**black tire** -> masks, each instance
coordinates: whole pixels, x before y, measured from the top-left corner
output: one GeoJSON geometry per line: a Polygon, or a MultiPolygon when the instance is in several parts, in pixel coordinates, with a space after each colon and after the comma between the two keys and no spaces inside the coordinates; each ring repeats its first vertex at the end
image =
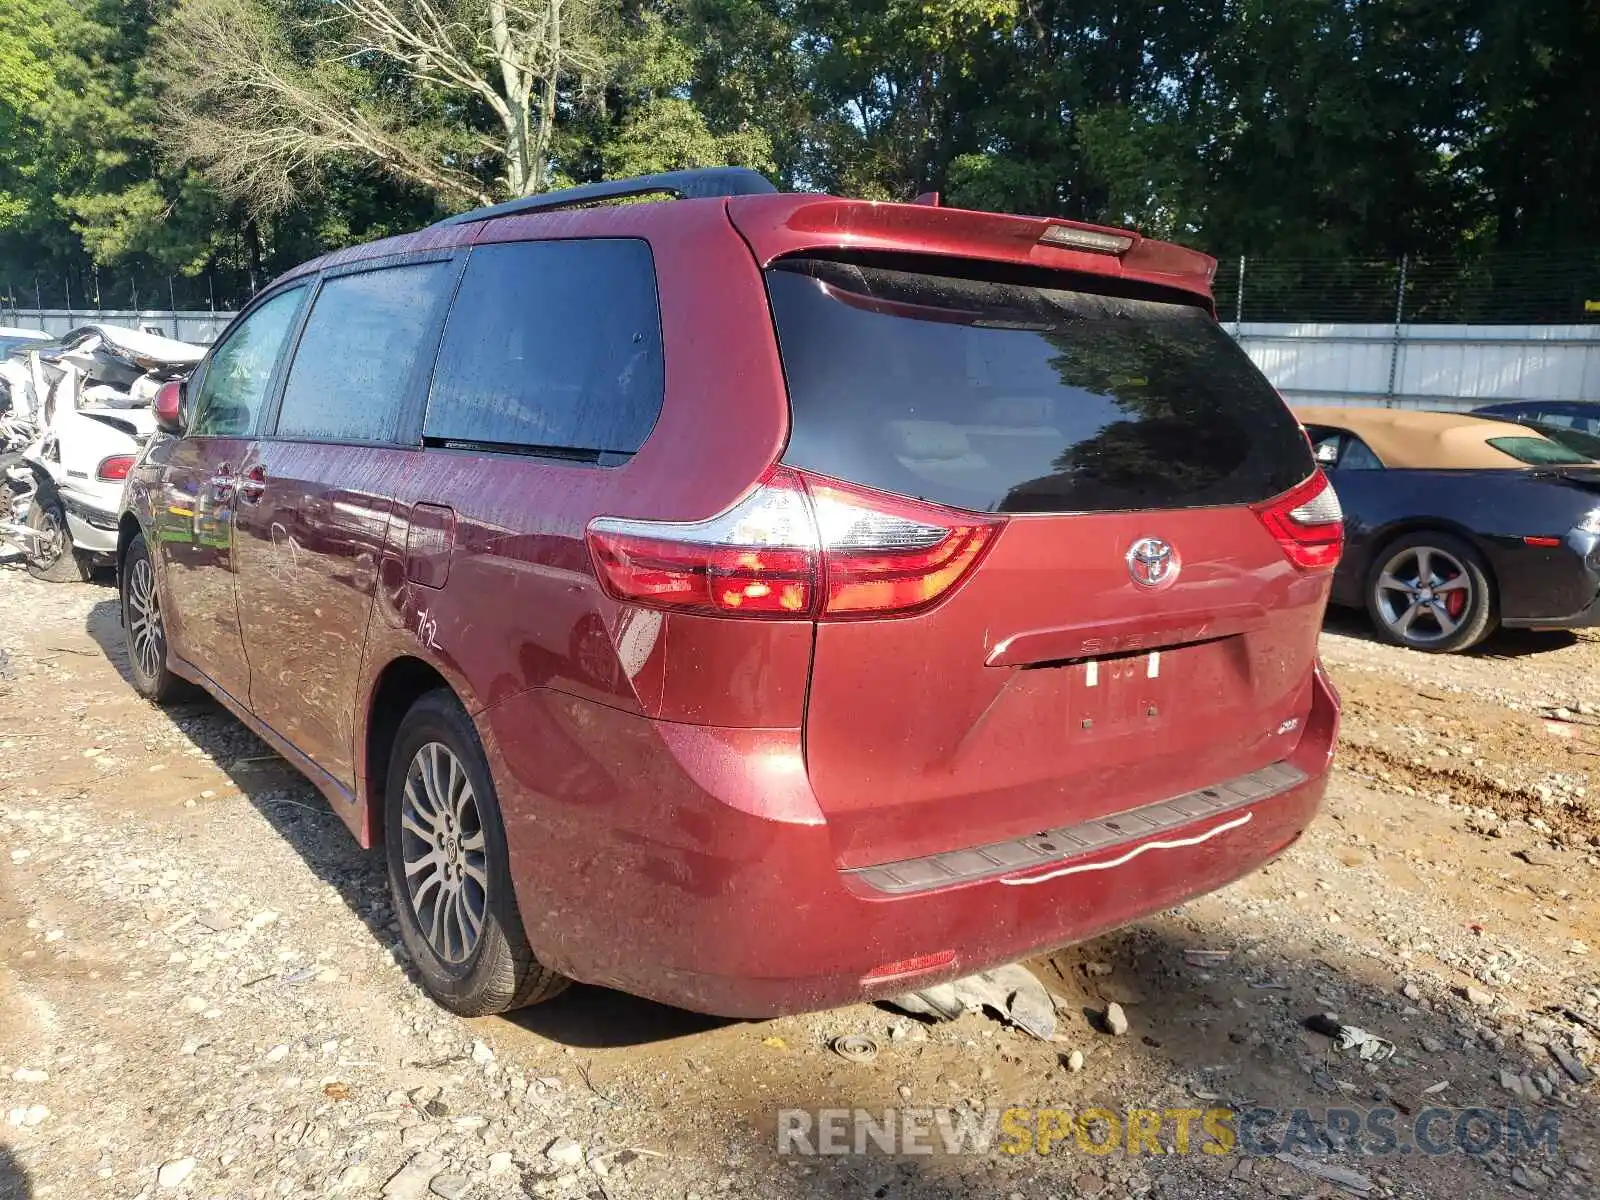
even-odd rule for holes
{"type": "Polygon", "coordinates": [[[1371,559],[1365,587],[1366,606],[1379,638],[1389,643],[1428,653],[1455,653],[1471,648],[1498,629],[1498,597],[1487,565],[1478,550],[1458,536],[1442,531],[1423,530],[1405,534],[1381,548],[1371,559]],[[1422,573],[1423,563],[1428,566],[1426,581],[1422,573]]]}
{"type": "Polygon", "coordinates": [[[30,504],[26,522],[29,527],[47,535],[47,540],[30,539],[25,560],[26,569],[30,575],[43,581],[64,583],[88,581],[92,573],[92,560],[73,546],[64,507],[59,496],[51,486],[41,483],[30,504]]]}
{"type": "Polygon", "coordinates": [[[126,548],[118,575],[120,613],[127,653],[130,678],[136,691],[145,698],[157,704],[167,704],[191,694],[191,685],[169,670],[166,659],[167,644],[154,569],[144,538],[141,533],[126,548]]]}
{"type": "Polygon", "coordinates": [[[499,1014],[549,999],[566,989],[570,981],[539,963],[527,941],[513,891],[504,829],[486,758],[472,722],[452,693],[442,688],[419,698],[401,721],[389,761],[385,790],[385,849],[392,900],[404,945],[427,992],[442,1006],[464,1017],[499,1014]],[[426,805],[442,814],[445,807],[432,804],[419,755],[444,775],[450,766],[432,747],[442,747],[464,773],[474,814],[455,808],[450,829],[418,817],[426,805]],[[413,873],[420,878],[415,897],[405,868],[408,855],[417,863],[425,851],[434,862],[413,873]],[[467,943],[470,920],[466,909],[481,899],[482,910],[474,941],[467,943]],[[461,899],[453,911],[444,898],[453,886],[461,899]],[[418,838],[419,818],[435,837],[418,838]],[[416,797],[408,810],[408,784],[416,797]],[[451,939],[451,924],[460,938],[451,939]],[[429,920],[442,910],[448,915],[429,920]]]}

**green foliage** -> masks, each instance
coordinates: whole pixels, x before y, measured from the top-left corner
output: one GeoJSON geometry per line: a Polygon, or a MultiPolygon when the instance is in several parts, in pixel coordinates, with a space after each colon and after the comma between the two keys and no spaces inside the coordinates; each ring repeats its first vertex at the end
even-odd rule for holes
{"type": "Polygon", "coordinates": [[[773,170],[770,138],[761,130],[743,129],[723,134],[713,134],[700,110],[689,99],[671,96],[653,96],[632,109],[622,123],[617,135],[600,149],[607,176],[619,177],[715,165],[745,166],[765,171],[773,170]]]}
{"type": "MultiPolygon", "coordinates": [[[[545,164],[551,184],[722,163],[756,166],[785,186],[896,200],[938,189],[949,203],[1127,224],[1220,254],[1309,259],[1550,252],[1591,242],[1600,216],[1600,5],[1571,0],[1206,0],[1181,5],[1145,0],[609,0],[591,34],[606,66],[597,83],[563,83],[545,164]]],[[[151,38],[178,0],[8,0],[0,6],[0,281],[40,272],[253,273],[257,280],[322,249],[415,227],[463,201],[460,194],[400,179],[379,159],[335,155],[294,175],[287,206],[267,218],[220,196],[205,177],[171,157],[160,54],[151,38]]],[[[397,154],[428,155],[488,194],[501,194],[494,115],[483,101],[408,77],[377,55],[327,60],[324,0],[250,0],[306,76],[394,120],[397,154]]]]}

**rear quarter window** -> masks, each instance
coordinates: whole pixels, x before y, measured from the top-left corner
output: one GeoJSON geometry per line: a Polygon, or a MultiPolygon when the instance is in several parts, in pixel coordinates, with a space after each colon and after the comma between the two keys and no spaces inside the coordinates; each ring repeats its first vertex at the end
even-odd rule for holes
{"type": "Polygon", "coordinates": [[[785,462],[836,477],[973,510],[1009,512],[1085,512],[1209,506],[1255,502],[1286,491],[1313,473],[1312,455],[1295,419],[1257,368],[1204,310],[1190,305],[811,259],[784,261],[768,272],[768,285],[790,396],[793,428],[785,462]]]}
{"type": "Polygon", "coordinates": [[[588,455],[633,453],[644,443],[660,412],[664,386],[662,337],[652,256],[647,243],[632,238],[502,243],[473,250],[445,329],[435,369],[424,427],[425,440],[436,445],[588,455]]]}

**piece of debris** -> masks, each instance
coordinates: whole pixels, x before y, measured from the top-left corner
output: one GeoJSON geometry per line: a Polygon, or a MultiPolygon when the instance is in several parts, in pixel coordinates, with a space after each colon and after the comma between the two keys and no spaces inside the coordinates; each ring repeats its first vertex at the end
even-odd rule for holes
{"type": "Polygon", "coordinates": [[[584,1162],[584,1153],[581,1145],[570,1137],[559,1136],[548,1145],[544,1152],[546,1158],[556,1166],[575,1169],[584,1162]]]}
{"type": "Polygon", "coordinates": [[[1600,1023],[1572,1009],[1561,1006],[1556,1006],[1545,1011],[1549,1013],[1557,1014],[1597,1035],[1600,1035],[1600,1023]]]}
{"type": "Polygon", "coordinates": [[[762,1045],[772,1049],[781,1050],[787,1050],[787,1043],[782,1037],[773,1035],[762,1039],[762,1045]]]}
{"type": "Polygon", "coordinates": [[[1447,1079],[1434,1084],[1422,1090],[1424,1095],[1432,1095],[1437,1094],[1447,1089],[1451,1085],[1447,1079]]]}
{"type": "Polygon", "coordinates": [[[1073,1049],[1066,1057],[1065,1061],[1066,1069],[1073,1074],[1082,1071],[1085,1064],[1085,1056],[1081,1050],[1073,1049]]]}
{"type": "Polygon", "coordinates": [[[993,970],[888,999],[885,1003],[904,1012],[941,1021],[952,1020],[967,1012],[989,1010],[1003,1020],[1041,1040],[1050,1040],[1056,1032],[1055,1004],[1041,982],[1019,964],[1011,964],[993,970]]]}
{"type": "Polygon", "coordinates": [[[1463,995],[1468,1002],[1477,1007],[1487,1007],[1493,1003],[1494,998],[1493,994],[1469,984],[1463,991],[1463,995]]]}
{"type": "Polygon", "coordinates": [[[842,1035],[833,1039],[830,1046],[836,1054],[847,1061],[861,1065],[871,1064],[878,1057],[879,1047],[875,1040],[864,1035],[842,1035]]]}
{"type": "Polygon", "coordinates": [[[1553,1043],[1547,1047],[1550,1054],[1566,1074],[1578,1085],[1585,1085],[1592,1081],[1593,1075],[1578,1059],[1553,1043]]]}
{"type": "Polygon", "coordinates": [[[381,1194],[387,1200],[420,1200],[428,1194],[428,1183],[443,1165],[443,1157],[430,1151],[422,1151],[414,1156],[390,1177],[384,1185],[381,1194]]]}
{"type": "Polygon", "coordinates": [[[1226,961],[1231,957],[1232,951],[1220,949],[1206,949],[1190,948],[1183,951],[1185,959],[1192,965],[1206,967],[1214,967],[1226,961]]]}
{"type": "Polygon", "coordinates": [[[1130,1025],[1127,1017],[1121,1005],[1113,1001],[1108,1006],[1104,1015],[1105,1028],[1113,1036],[1120,1037],[1126,1035],[1129,1031],[1130,1025]]]}
{"type": "Polygon", "coordinates": [[[1274,1156],[1281,1162],[1350,1190],[1362,1193],[1371,1192],[1376,1185],[1370,1178],[1352,1170],[1329,1164],[1322,1163],[1287,1152],[1280,1152],[1274,1156]]]}
{"type": "Polygon", "coordinates": [[[195,1158],[185,1158],[167,1162],[159,1168],[157,1176],[157,1185],[164,1189],[176,1189],[190,1177],[197,1165],[195,1158]]]}
{"type": "Polygon", "coordinates": [[[1334,1013],[1320,1013],[1305,1019],[1304,1025],[1308,1030],[1331,1038],[1339,1051],[1357,1050],[1362,1061],[1375,1063],[1384,1061],[1393,1056],[1397,1050],[1394,1043],[1358,1027],[1340,1023],[1334,1013]]]}

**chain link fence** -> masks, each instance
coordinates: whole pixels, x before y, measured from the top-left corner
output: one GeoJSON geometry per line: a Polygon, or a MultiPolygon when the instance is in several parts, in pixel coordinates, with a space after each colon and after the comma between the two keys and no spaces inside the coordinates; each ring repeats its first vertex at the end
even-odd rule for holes
{"type": "Polygon", "coordinates": [[[1396,259],[1344,259],[1220,257],[1214,287],[1219,318],[1228,323],[1451,324],[1514,325],[1600,322],[1600,248],[1535,254],[1487,254],[1471,257],[1404,256],[1396,259]]]}
{"type": "MultiPolygon", "coordinates": [[[[1600,320],[1600,248],[1532,254],[1486,254],[1470,257],[1405,256],[1393,259],[1351,259],[1221,256],[1214,286],[1218,315],[1225,322],[1497,324],[1571,324],[1600,320]]],[[[0,314],[32,309],[76,311],[158,309],[237,312],[266,281],[244,271],[210,270],[198,275],[145,275],[108,268],[53,273],[9,272],[0,263],[0,314]]]]}
{"type": "Polygon", "coordinates": [[[248,272],[213,270],[194,276],[145,274],[93,268],[71,272],[36,273],[8,272],[0,265],[0,317],[23,310],[58,310],[70,312],[153,309],[222,312],[233,312],[243,307],[264,280],[256,281],[248,272]]]}

